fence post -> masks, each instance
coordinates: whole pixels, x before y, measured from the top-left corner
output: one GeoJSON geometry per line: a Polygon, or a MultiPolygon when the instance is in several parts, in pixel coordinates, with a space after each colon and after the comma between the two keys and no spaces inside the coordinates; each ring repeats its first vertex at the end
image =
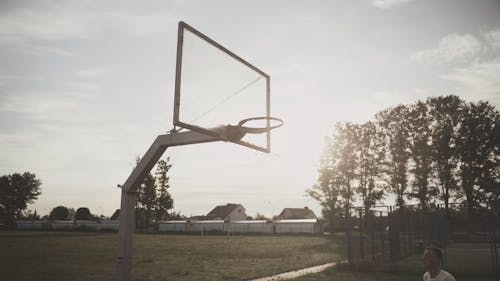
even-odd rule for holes
{"type": "Polygon", "coordinates": [[[497,274],[500,274],[500,270],[498,260],[498,253],[496,237],[496,224],[493,209],[490,205],[489,210],[489,214],[488,218],[490,227],[490,234],[491,238],[490,245],[491,249],[492,261],[493,272],[497,274]]]}
{"type": "Polygon", "coordinates": [[[372,260],[375,261],[376,259],[375,249],[374,232],[374,227],[375,223],[374,221],[376,217],[377,216],[373,215],[372,220],[370,223],[370,232],[371,244],[372,256],[372,260]]]}
{"type": "Polygon", "coordinates": [[[362,209],[358,209],[359,217],[359,226],[360,244],[360,256],[361,260],[364,260],[364,247],[363,232],[363,228],[362,211],[363,211],[362,209]]]}
{"type": "Polygon", "coordinates": [[[351,271],[353,268],[352,247],[351,242],[351,222],[350,211],[350,207],[348,206],[346,217],[346,231],[347,237],[348,255],[348,261],[350,269],[351,271]]]}
{"type": "Polygon", "coordinates": [[[380,216],[381,224],[382,228],[380,234],[381,245],[381,249],[382,257],[384,257],[385,256],[384,251],[384,233],[385,229],[384,224],[383,214],[384,213],[380,212],[380,216]]]}
{"type": "Polygon", "coordinates": [[[388,218],[389,232],[388,236],[389,242],[389,258],[391,265],[393,271],[395,271],[395,267],[394,244],[394,239],[393,234],[394,232],[392,220],[393,220],[393,215],[392,210],[393,212],[393,208],[391,205],[389,208],[388,218]]]}

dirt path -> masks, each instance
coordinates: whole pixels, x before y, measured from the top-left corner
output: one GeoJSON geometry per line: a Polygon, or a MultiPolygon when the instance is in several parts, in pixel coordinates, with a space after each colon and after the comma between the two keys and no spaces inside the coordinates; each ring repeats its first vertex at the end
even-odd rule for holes
{"type": "Polygon", "coordinates": [[[287,280],[292,279],[309,274],[313,273],[317,273],[325,270],[331,267],[333,267],[338,264],[336,263],[329,263],[321,265],[292,271],[291,271],[275,275],[251,280],[249,281],[270,281],[287,280]]]}

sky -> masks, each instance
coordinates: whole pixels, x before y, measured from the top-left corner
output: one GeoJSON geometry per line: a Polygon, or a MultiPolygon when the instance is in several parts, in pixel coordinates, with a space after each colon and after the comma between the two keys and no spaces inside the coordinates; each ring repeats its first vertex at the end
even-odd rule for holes
{"type": "Polygon", "coordinates": [[[240,202],[252,217],[258,212],[268,216],[277,215],[285,207],[301,208],[307,206],[320,215],[320,205],[305,195],[305,190],[315,185],[325,137],[333,133],[334,124],[340,121],[363,122],[374,118],[375,113],[389,107],[433,96],[455,94],[468,101],[486,100],[500,109],[500,1],[431,0],[269,1],[48,1],[0,1],[0,175],[28,171],[34,173],[42,180],[41,195],[29,208],[43,215],[60,204],[71,208],[88,207],[92,213],[110,216],[120,206],[119,184],[123,184],[133,168],[136,156],[142,156],[157,136],[172,129],[175,65],[178,21],[185,21],[271,75],[271,114],[283,119],[286,125],[272,132],[272,153],[266,154],[231,143],[220,142],[168,148],[163,158],[170,157],[173,167],[169,173],[174,210],[188,216],[206,214],[217,205],[240,202]]]}

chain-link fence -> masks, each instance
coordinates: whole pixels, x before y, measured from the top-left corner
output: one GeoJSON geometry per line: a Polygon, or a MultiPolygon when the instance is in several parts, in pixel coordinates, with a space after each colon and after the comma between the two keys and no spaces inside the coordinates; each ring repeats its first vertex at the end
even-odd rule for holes
{"type": "Polygon", "coordinates": [[[464,204],[449,204],[447,209],[442,205],[434,205],[423,208],[415,205],[395,206],[378,206],[367,209],[363,208],[351,208],[346,218],[344,228],[346,235],[348,259],[350,266],[368,262],[375,262],[394,270],[411,270],[418,271],[422,270],[422,255],[426,246],[436,246],[442,248],[444,254],[443,267],[455,272],[468,273],[491,273],[500,274],[498,250],[500,216],[492,206],[477,207],[471,213],[464,204]]]}

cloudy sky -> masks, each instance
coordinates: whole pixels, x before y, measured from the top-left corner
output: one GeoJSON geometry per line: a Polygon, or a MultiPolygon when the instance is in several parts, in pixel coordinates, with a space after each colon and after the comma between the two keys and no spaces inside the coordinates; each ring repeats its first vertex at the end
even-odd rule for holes
{"type": "Polygon", "coordinates": [[[269,216],[279,213],[283,207],[309,207],[319,213],[319,205],[305,196],[305,190],[315,183],[324,137],[332,133],[333,124],[338,121],[362,122],[371,119],[376,112],[390,106],[438,95],[455,94],[469,101],[486,100],[500,108],[500,1],[430,0],[269,1],[0,1],[0,175],[28,171],[35,173],[43,181],[41,197],[29,208],[45,214],[58,204],[74,208],[86,206],[94,213],[109,215],[119,207],[120,190],[116,186],[123,183],[133,168],[135,157],[143,154],[156,136],[172,129],[172,118],[177,22],[182,20],[202,31],[270,74],[272,83],[272,114],[285,120],[285,126],[273,133],[272,153],[264,154],[230,143],[214,143],[172,148],[164,154],[171,157],[171,192],[175,201],[175,210],[187,215],[205,214],[218,204],[242,203],[250,216],[259,211],[269,216]]]}

